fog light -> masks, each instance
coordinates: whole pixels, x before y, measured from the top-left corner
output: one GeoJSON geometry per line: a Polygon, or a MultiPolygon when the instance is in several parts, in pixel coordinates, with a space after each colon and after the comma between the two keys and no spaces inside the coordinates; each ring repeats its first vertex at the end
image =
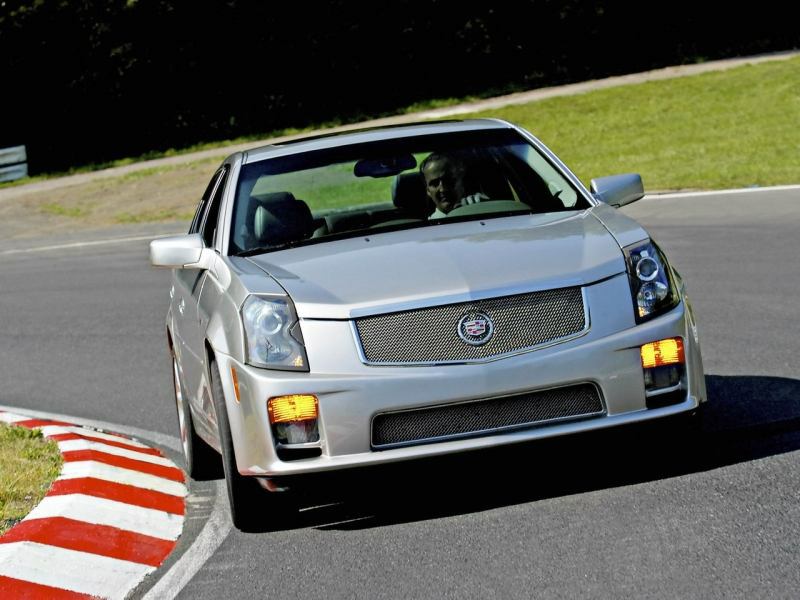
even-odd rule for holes
{"type": "Polygon", "coordinates": [[[670,365],[686,363],[682,338],[672,338],[649,343],[642,346],[640,350],[642,365],[645,369],[670,365]]]}
{"type": "Polygon", "coordinates": [[[295,394],[270,398],[268,402],[268,411],[271,424],[274,423],[301,421],[311,419],[316,419],[318,415],[318,401],[315,395],[303,395],[295,394]]]}
{"type": "Polygon", "coordinates": [[[670,338],[643,345],[640,350],[645,388],[648,393],[676,387],[681,383],[685,370],[685,356],[682,338],[670,338]]]}
{"type": "Polygon", "coordinates": [[[317,422],[318,414],[318,399],[313,395],[303,395],[297,394],[270,398],[268,402],[268,412],[275,439],[279,444],[300,444],[319,441],[319,434],[317,422]]]}
{"type": "Polygon", "coordinates": [[[657,389],[661,389],[673,387],[679,384],[683,375],[683,365],[672,365],[670,366],[652,368],[644,370],[644,376],[645,386],[648,391],[657,389]]]}
{"type": "Polygon", "coordinates": [[[317,419],[314,420],[290,423],[280,423],[273,425],[273,434],[277,442],[281,444],[302,444],[319,441],[317,419]]]}

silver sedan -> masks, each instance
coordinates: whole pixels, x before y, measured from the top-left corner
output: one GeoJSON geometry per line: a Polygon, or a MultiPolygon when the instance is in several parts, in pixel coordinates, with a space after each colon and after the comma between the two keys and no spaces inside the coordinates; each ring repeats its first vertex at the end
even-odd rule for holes
{"type": "Polygon", "coordinates": [[[230,155],[212,177],[187,234],[151,242],[151,264],[172,269],[166,332],[173,364],[176,403],[188,472],[198,478],[222,460],[235,525],[247,529],[257,520],[278,523],[291,508],[291,487],[295,476],[474,450],[696,412],[707,399],[697,328],[681,278],[648,232],[616,209],[644,196],[641,178],[633,173],[593,179],[590,191],[534,136],[511,123],[495,120],[471,120],[408,125],[307,138],[230,155]]]}

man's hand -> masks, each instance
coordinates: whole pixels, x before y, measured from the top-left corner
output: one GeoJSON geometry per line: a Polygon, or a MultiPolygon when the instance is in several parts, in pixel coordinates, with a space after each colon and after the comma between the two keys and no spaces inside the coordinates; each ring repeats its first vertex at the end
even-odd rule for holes
{"type": "Polygon", "coordinates": [[[458,206],[464,206],[478,203],[484,201],[491,199],[484,194],[480,192],[474,194],[467,196],[461,199],[458,206]]]}

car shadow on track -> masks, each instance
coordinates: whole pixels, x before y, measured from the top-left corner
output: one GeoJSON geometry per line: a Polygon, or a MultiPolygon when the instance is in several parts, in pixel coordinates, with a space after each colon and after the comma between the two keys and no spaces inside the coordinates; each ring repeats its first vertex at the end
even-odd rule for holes
{"type": "Polygon", "coordinates": [[[600,489],[646,482],[693,473],[800,449],[800,381],[781,377],[711,375],[706,378],[709,397],[698,432],[690,432],[681,420],[634,426],[459,455],[309,479],[310,488],[298,491],[302,507],[296,519],[281,528],[316,528],[320,530],[362,529],[464,514],[600,489]]]}

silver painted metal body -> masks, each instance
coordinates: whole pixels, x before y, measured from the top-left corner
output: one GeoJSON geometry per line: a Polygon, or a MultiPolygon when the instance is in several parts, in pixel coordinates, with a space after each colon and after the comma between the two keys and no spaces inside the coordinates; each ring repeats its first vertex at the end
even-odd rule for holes
{"type": "Polygon", "coordinates": [[[540,141],[520,129],[520,133],[553,163],[592,207],[563,213],[528,214],[379,233],[276,251],[250,257],[228,256],[236,177],[243,164],[272,157],[381,139],[437,132],[514,127],[502,121],[483,120],[402,127],[350,134],[232,155],[224,162],[228,169],[214,246],[203,248],[196,235],[152,242],[152,264],[176,266],[171,287],[166,327],[177,361],[180,381],[199,435],[219,450],[217,423],[210,391],[209,361],[212,355],[219,367],[239,472],[244,475],[271,477],[326,471],[452,453],[575,433],[668,416],[696,409],[707,398],[697,328],[680,278],[675,274],[681,299],[676,308],[640,325],[635,321],[623,247],[648,239],[648,233],[637,223],[594,197],[540,141]],[[352,319],[385,313],[571,286],[582,287],[587,327],[577,335],[487,360],[453,364],[398,365],[367,364],[352,319]],[[602,395],[603,415],[475,436],[378,450],[371,446],[371,420],[379,413],[486,399],[580,383],[592,383],[602,395]],[[256,368],[248,364],[240,309],[248,296],[290,296],[299,317],[310,371],[300,372],[256,368]],[[290,461],[280,460],[267,415],[267,398],[287,394],[315,394],[319,399],[319,441],[307,445],[320,448],[320,456],[290,461]],[[686,357],[686,387],[683,399],[666,407],[647,409],[639,347],[647,342],[672,337],[683,337],[686,357]],[[231,368],[237,372],[240,402],[235,399],[231,368]]]}

